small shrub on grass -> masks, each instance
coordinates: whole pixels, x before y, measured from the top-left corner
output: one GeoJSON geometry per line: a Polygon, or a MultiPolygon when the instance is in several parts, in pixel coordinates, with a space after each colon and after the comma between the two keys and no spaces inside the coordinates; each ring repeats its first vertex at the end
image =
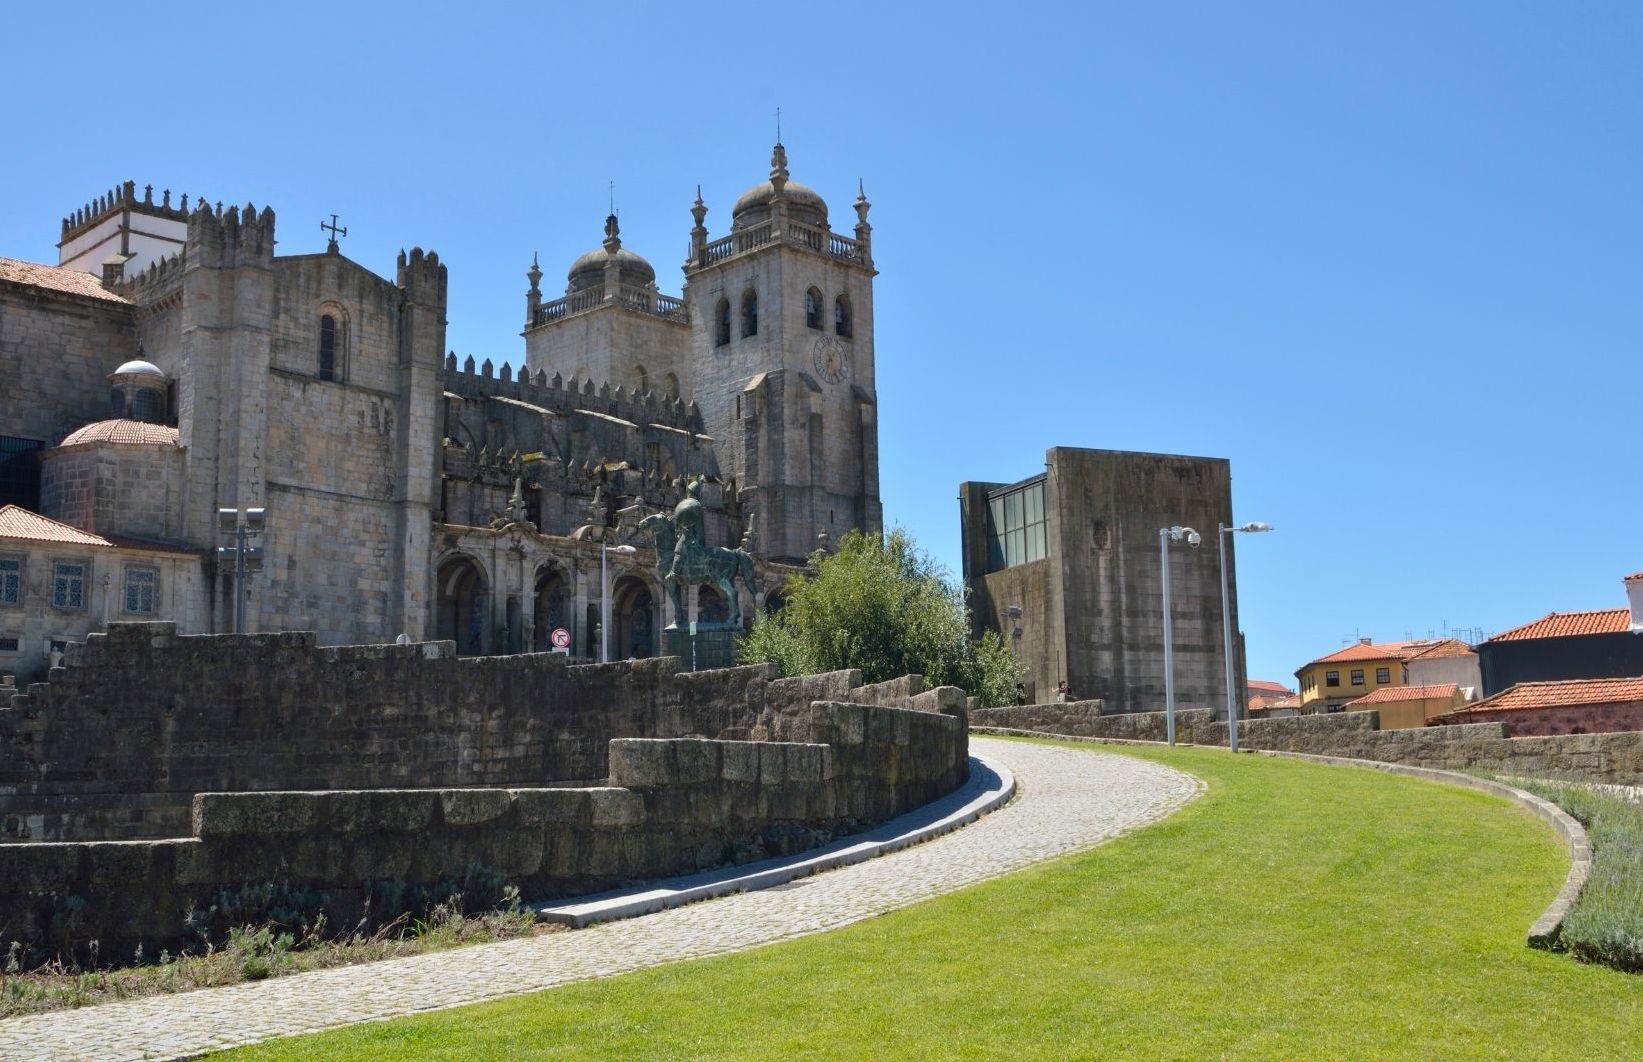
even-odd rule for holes
{"type": "Polygon", "coordinates": [[[1513,783],[1559,805],[1587,829],[1594,852],[1590,874],[1578,900],[1562,927],[1559,943],[1578,959],[1634,972],[1643,971],[1643,807],[1616,794],[1589,786],[1533,780],[1513,783]]]}

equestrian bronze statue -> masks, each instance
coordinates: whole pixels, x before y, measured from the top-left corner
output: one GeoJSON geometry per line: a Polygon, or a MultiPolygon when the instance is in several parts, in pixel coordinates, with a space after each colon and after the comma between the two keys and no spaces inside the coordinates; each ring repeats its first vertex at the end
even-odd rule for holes
{"type": "Polygon", "coordinates": [[[671,517],[663,513],[650,515],[639,522],[639,529],[651,534],[656,545],[658,574],[672,603],[674,619],[667,629],[675,631],[686,614],[682,601],[681,588],[706,582],[715,585],[729,600],[730,627],[740,628],[741,618],[737,580],[741,581],[751,594],[755,593],[753,558],[746,550],[705,545],[705,513],[700,498],[701,480],[692,480],[671,517]]]}

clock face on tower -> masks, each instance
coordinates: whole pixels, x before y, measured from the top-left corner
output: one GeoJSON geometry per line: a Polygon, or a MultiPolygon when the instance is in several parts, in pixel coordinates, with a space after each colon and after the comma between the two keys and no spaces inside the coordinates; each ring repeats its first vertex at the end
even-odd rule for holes
{"type": "Polygon", "coordinates": [[[850,373],[849,353],[845,346],[834,336],[822,336],[816,340],[813,357],[815,368],[819,376],[827,382],[836,384],[842,382],[850,373]]]}

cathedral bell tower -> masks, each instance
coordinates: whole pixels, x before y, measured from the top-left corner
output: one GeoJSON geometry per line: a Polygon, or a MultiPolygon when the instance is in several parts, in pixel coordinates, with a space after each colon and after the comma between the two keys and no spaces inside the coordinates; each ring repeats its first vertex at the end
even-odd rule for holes
{"type": "Polygon", "coordinates": [[[698,190],[684,292],[692,329],[689,380],[709,434],[716,440],[722,471],[741,487],[744,507],[758,514],[761,543],[770,559],[800,562],[815,550],[820,535],[833,542],[853,527],[877,534],[883,526],[879,495],[872,287],[874,275],[867,198],[859,188],[853,237],[835,233],[829,225],[827,204],[817,192],[790,178],[785,148],[779,142],[773,149],[769,179],[743,192],[733,207],[730,234],[711,241],[704,221],[708,212],[698,190]]]}

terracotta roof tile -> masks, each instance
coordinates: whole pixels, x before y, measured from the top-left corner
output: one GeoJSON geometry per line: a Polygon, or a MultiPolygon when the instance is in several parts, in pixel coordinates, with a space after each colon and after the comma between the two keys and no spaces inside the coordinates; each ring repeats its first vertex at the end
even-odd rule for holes
{"type": "Polygon", "coordinates": [[[177,445],[179,437],[179,428],[125,419],[110,419],[86,425],[78,429],[65,438],[61,445],[65,446],[93,442],[99,442],[177,445]]]}
{"type": "Polygon", "coordinates": [[[1638,580],[1643,579],[1643,571],[1639,571],[1631,574],[1624,577],[1623,581],[1627,583],[1638,580]]]}
{"type": "Polygon", "coordinates": [[[1348,703],[1347,707],[1415,701],[1432,700],[1449,700],[1455,696],[1458,686],[1452,683],[1430,685],[1390,687],[1375,691],[1348,703]]]}
{"type": "Polygon", "coordinates": [[[1630,613],[1628,608],[1611,609],[1563,613],[1553,612],[1540,619],[1498,634],[1488,640],[1489,643],[1510,641],[1624,632],[1630,630],[1630,613]]]}
{"type": "Polygon", "coordinates": [[[8,258],[0,257],[0,282],[9,282],[41,289],[129,305],[129,300],[104,289],[99,278],[87,273],[72,269],[37,264],[8,258]]]}
{"type": "Polygon", "coordinates": [[[1433,645],[1432,640],[1380,643],[1355,643],[1309,662],[1305,667],[1328,663],[1339,663],[1381,660],[1404,660],[1414,653],[1433,645]]]}
{"type": "Polygon", "coordinates": [[[1249,690],[1257,690],[1283,695],[1295,692],[1288,687],[1278,682],[1267,680],[1249,679],[1246,684],[1249,690]]]}
{"type": "Polygon", "coordinates": [[[1629,678],[1587,679],[1520,683],[1492,697],[1451,713],[1457,715],[1516,709],[1533,709],[1628,701],[1643,701],[1643,677],[1629,678]]]}
{"type": "Polygon", "coordinates": [[[87,545],[110,546],[109,540],[37,514],[13,504],[0,507],[0,537],[32,541],[87,545]]]}
{"type": "Polygon", "coordinates": [[[1283,697],[1257,697],[1251,699],[1248,706],[1250,711],[1290,708],[1297,708],[1301,705],[1298,695],[1291,694],[1283,697]]]}

